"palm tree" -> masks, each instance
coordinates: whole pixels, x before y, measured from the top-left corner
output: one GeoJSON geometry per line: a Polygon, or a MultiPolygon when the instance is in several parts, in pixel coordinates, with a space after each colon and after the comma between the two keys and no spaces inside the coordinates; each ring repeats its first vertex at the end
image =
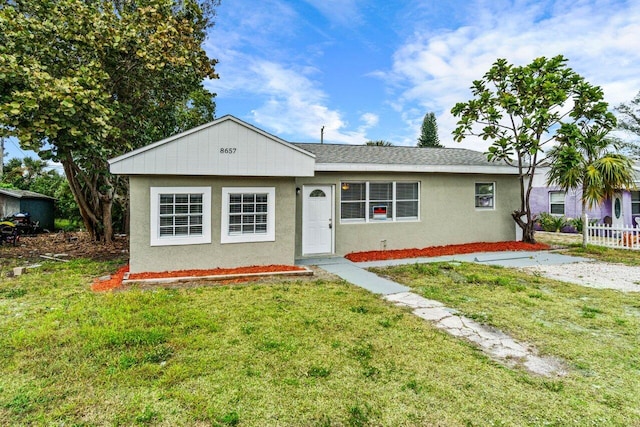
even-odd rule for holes
{"type": "MultiPolygon", "coordinates": [[[[575,124],[563,124],[558,133],[559,144],[551,149],[547,157],[551,168],[547,174],[547,185],[556,185],[565,191],[582,188],[582,214],[583,230],[586,229],[586,206],[592,207],[613,196],[614,192],[624,188],[635,188],[633,164],[632,160],[626,156],[615,152],[617,148],[615,143],[605,137],[610,129],[596,125],[590,127],[585,125],[581,127],[575,124]]],[[[586,245],[586,233],[583,238],[583,245],[586,245]]]]}
{"type": "Polygon", "coordinates": [[[374,140],[376,141],[370,140],[365,143],[365,145],[370,146],[383,146],[387,147],[394,146],[394,144],[388,141],[384,140],[374,140]]]}

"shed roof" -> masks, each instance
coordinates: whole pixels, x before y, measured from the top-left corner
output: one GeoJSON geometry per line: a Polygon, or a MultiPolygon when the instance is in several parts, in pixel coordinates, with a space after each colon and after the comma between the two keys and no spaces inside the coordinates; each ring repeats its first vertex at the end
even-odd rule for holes
{"type": "Polygon", "coordinates": [[[0,189],[0,194],[6,195],[12,197],[20,199],[24,198],[25,199],[39,199],[56,200],[55,198],[39,193],[26,190],[6,189],[0,189]]]}
{"type": "Polygon", "coordinates": [[[503,163],[489,162],[485,154],[477,151],[459,148],[428,148],[393,146],[342,145],[334,144],[297,143],[293,144],[316,155],[316,171],[395,171],[418,172],[469,173],[518,174],[517,169],[503,163]]]}

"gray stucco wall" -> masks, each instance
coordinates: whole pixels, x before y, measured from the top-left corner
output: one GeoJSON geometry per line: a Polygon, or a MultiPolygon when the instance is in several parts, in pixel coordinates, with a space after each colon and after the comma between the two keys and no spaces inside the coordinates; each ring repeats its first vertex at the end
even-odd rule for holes
{"type": "Polygon", "coordinates": [[[195,269],[230,268],[239,266],[281,264],[293,265],[294,261],[295,241],[294,233],[295,225],[295,187],[293,178],[273,178],[195,177],[168,177],[130,176],[131,204],[130,263],[130,272],[147,272],[195,269]],[[150,187],[180,187],[211,186],[211,232],[212,242],[208,244],[169,246],[150,246],[150,187]],[[269,242],[220,244],[221,210],[222,187],[275,187],[275,204],[276,220],[275,241],[269,242]]]}
{"type": "MultiPolygon", "coordinates": [[[[372,174],[317,173],[316,177],[296,179],[297,188],[307,184],[328,184],[335,185],[335,246],[336,254],[341,255],[356,251],[381,250],[386,240],[386,249],[397,249],[477,242],[511,241],[515,239],[515,223],[510,214],[519,204],[519,189],[517,177],[512,176],[496,175],[452,174],[386,174],[382,173],[372,174]],[[340,185],[341,181],[420,181],[420,220],[403,222],[345,223],[340,222],[340,185]],[[495,210],[481,210],[475,208],[475,182],[496,182],[495,210]]],[[[298,196],[296,230],[296,256],[302,256],[301,196],[298,196]]]]}

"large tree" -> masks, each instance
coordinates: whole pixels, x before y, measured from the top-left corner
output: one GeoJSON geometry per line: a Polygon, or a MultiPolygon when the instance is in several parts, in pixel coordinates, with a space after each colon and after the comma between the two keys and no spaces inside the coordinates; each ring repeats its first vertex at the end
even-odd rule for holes
{"type": "Polygon", "coordinates": [[[439,141],[438,131],[436,117],[433,112],[428,112],[424,117],[421,129],[421,134],[418,140],[417,147],[437,147],[441,148],[443,146],[439,141]]]}
{"type": "Polygon", "coordinates": [[[213,95],[203,88],[203,79],[217,77],[214,71],[215,60],[208,58],[202,47],[207,29],[212,23],[215,0],[5,0],[0,8],[0,129],[4,135],[18,136],[22,148],[37,151],[42,159],[61,162],[86,228],[96,240],[110,240],[112,236],[112,206],[120,200],[126,200],[127,181],[109,174],[107,159],[180,131],[186,123],[190,126],[213,118],[213,95]]]}
{"type": "Polygon", "coordinates": [[[565,124],[577,124],[585,121],[598,123],[603,130],[615,127],[615,117],[607,110],[608,104],[604,102],[602,89],[592,85],[566,65],[568,60],[561,55],[551,58],[539,57],[527,66],[515,66],[499,58],[481,80],[474,81],[471,88],[474,99],[454,106],[451,113],[460,119],[453,133],[455,140],[460,141],[469,135],[492,141],[487,153],[489,161],[500,161],[517,168],[520,185],[520,205],[511,213],[514,220],[523,231],[523,242],[534,242],[534,219],[530,206],[530,196],[532,188],[532,177],[545,155],[543,151],[553,145],[558,130],[565,124]]]}

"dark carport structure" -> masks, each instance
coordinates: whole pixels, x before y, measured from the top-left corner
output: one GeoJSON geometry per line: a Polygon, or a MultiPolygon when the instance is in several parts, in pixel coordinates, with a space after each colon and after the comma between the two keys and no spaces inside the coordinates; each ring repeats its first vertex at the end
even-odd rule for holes
{"type": "Polygon", "coordinates": [[[0,219],[20,212],[29,212],[32,221],[38,221],[41,228],[53,231],[55,214],[54,209],[55,198],[50,197],[42,194],[26,190],[0,189],[0,219]]]}

